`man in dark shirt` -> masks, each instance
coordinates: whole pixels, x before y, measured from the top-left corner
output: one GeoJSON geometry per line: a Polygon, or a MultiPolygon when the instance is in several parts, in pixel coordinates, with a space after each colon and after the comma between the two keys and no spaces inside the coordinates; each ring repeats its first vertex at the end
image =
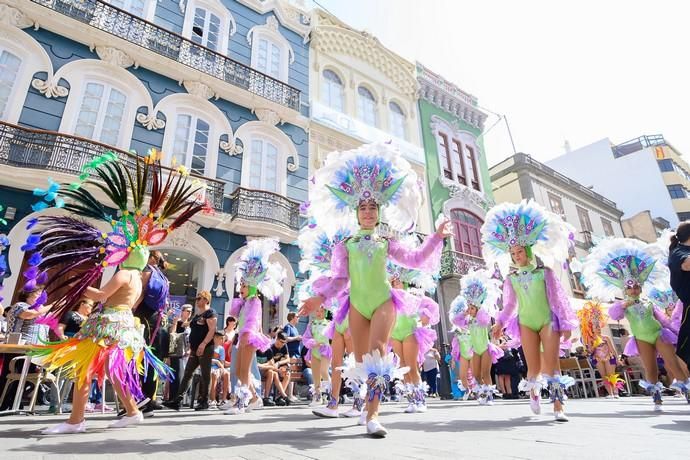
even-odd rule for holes
{"type": "Polygon", "coordinates": [[[196,298],[196,308],[194,316],[190,319],[190,333],[189,338],[190,354],[183,378],[176,395],[164,403],[165,406],[178,411],[184,395],[188,389],[195,370],[199,366],[201,374],[199,389],[198,403],[194,410],[208,410],[208,400],[211,368],[213,353],[213,339],[217,326],[217,313],[210,307],[211,295],[209,291],[201,291],[196,298]]]}
{"type": "Polygon", "coordinates": [[[302,339],[296,326],[299,319],[295,312],[290,312],[287,316],[287,324],[284,326],[283,331],[287,339],[287,345],[289,352],[290,357],[300,357],[300,343],[302,339]]]}
{"type": "Polygon", "coordinates": [[[679,225],[676,235],[672,236],[668,262],[669,268],[671,273],[670,280],[671,286],[683,305],[683,312],[678,337],[676,353],[684,362],[690,366],[690,319],[688,318],[690,307],[690,222],[684,222],[679,225]]]}
{"type": "Polygon", "coordinates": [[[290,357],[287,344],[287,336],[282,332],[278,332],[274,344],[266,351],[265,356],[267,360],[273,362],[274,368],[278,375],[278,382],[276,382],[276,389],[281,396],[276,400],[276,404],[281,405],[289,405],[290,401],[287,396],[286,392],[290,383],[290,357]]]}

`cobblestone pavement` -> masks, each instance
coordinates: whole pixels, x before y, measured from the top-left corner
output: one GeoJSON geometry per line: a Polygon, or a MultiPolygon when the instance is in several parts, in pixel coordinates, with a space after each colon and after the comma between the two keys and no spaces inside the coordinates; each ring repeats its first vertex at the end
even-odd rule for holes
{"type": "Polygon", "coordinates": [[[385,404],[381,420],[391,433],[386,439],[370,439],[363,435],[364,429],[350,419],[316,419],[306,406],[266,409],[239,416],[225,416],[221,412],[161,411],[138,427],[110,431],[106,427],[113,416],[103,415],[89,416],[87,434],[59,436],[40,436],[39,430],[64,419],[58,416],[16,416],[0,418],[0,459],[31,458],[127,458],[244,459],[290,459],[309,458],[338,459],[366,458],[399,459],[424,458],[462,458],[587,459],[687,459],[690,453],[690,405],[678,398],[666,398],[663,413],[653,413],[650,398],[635,397],[616,400],[572,400],[568,402],[569,423],[554,423],[548,404],[542,404],[542,416],[532,416],[526,401],[497,401],[493,407],[478,407],[476,403],[432,400],[426,414],[404,414],[402,404],[385,404]]]}

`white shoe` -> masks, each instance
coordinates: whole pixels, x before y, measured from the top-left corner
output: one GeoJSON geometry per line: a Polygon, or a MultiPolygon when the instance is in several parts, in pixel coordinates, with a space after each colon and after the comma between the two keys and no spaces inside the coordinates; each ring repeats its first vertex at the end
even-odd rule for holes
{"type": "Polygon", "coordinates": [[[652,409],[656,412],[661,412],[662,410],[662,404],[654,404],[654,409],[652,409]]]}
{"type": "Polygon", "coordinates": [[[49,428],[47,428],[41,431],[41,434],[45,435],[62,434],[69,434],[82,433],[86,432],[86,427],[85,420],[77,424],[71,424],[64,422],[49,428]]]}
{"type": "Polygon", "coordinates": [[[535,415],[539,415],[541,412],[540,401],[541,403],[541,396],[539,392],[535,393],[535,391],[531,389],[530,394],[530,407],[532,411],[535,415]]]}
{"type": "Polygon", "coordinates": [[[565,422],[569,421],[568,417],[565,414],[563,410],[559,410],[561,411],[554,411],[554,417],[555,421],[561,422],[565,422]]]}
{"type": "Polygon", "coordinates": [[[218,408],[218,405],[216,401],[209,401],[208,406],[209,406],[208,409],[210,410],[214,410],[218,408]]]}
{"type": "Polygon", "coordinates": [[[343,395],[343,404],[351,404],[353,403],[353,399],[347,396],[348,395],[343,395]]]}
{"type": "Polygon", "coordinates": [[[257,397],[252,403],[250,400],[248,407],[247,406],[248,411],[262,408],[263,406],[263,402],[261,398],[257,397]]]}
{"type": "Polygon", "coordinates": [[[337,418],[339,417],[339,413],[337,409],[332,409],[326,406],[324,407],[319,407],[312,410],[312,413],[317,416],[325,418],[337,418]]]}
{"type": "Polygon", "coordinates": [[[359,411],[353,407],[347,411],[340,415],[344,416],[342,417],[351,418],[360,417],[363,411],[359,411]]]}
{"type": "Polygon", "coordinates": [[[419,413],[423,413],[427,412],[427,406],[425,403],[421,403],[416,405],[416,412],[419,413]]]}
{"type": "Polygon", "coordinates": [[[604,398],[607,399],[614,399],[614,395],[609,394],[604,398]]]}
{"type": "Polygon", "coordinates": [[[381,438],[385,437],[388,433],[387,431],[375,418],[366,423],[367,429],[367,435],[374,437],[381,438]]]}
{"type": "Polygon", "coordinates": [[[619,399],[620,398],[619,394],[615,394],[614,397],[614,399],[619,399]]]}
{"type": "Polygon", "coordinates": [[[359,418],[358,423],[358,425],[363,426],[367,424],[366,417],[367,419],[367,411],[362,411],[359,418]]]}
{"type": "Polygon", "coordinates": [[[223,412],[226,415],[237,415],[246,413],[244,408],[233,407],[223,412]]]}
{"type": "Polygon", "coordinates": [[[234,405],[232,401],[227,401],[217,408],[220,410],[221,410],[225,411],[231,409],[234,405]]]}
{"type": "Polygon", "coordinates": [[[418,412],[417,407],[415,403],[411,402],[412,403],[409,403],[407,407],[404,411],[404,413],[414,413],[418,412]]]}
{"type": "Polygon", "coordinates": [[[317,395],[313,397],[311,402],[309,403],[308,407],[317,407],[321,405],[322,405],[322,400],[320,396],[321,395],[317,395]]]}
{"type": "Polygon", "coordinates": [[[135,415],[131,416],[125,416],[114,422],[109,425],[108,428],[125,428],[131,426],[137,425],[143,422],[144,418],[143,414],[139,410],[135,415]]]}

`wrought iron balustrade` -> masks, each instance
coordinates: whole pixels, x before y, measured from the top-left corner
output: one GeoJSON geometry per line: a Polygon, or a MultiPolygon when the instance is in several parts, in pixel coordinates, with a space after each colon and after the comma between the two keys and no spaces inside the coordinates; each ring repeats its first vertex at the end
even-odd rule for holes
{"type": "MultiPolygon", "coordinates": [[[[132,171],[136,166],[136,155],[98,142],[70,135],[49,131],[31,129],[3,122],[0,122],[0,165],[6,165],[41,170],[60,172],[77,176],[82,173],[83,166],[94,158],[108,151],[114,152],[125,166],[132,171]]],[[[200,194],[199,199],[205,199],[215,211],[222,211],[224,183],[218,180],[205,177],[190,173],[191,178],[198,180],[206,185],[206,189],[200,194]]],[[[163,170],[172,171],[169,167],[163,170]]]]}
{"type": "Polygon", "coordinates": [[[250,221],[257,221],[286,226],[295,231],[299,230],[300,226],[299,204],[280,195],[269,191],[247,189],[239,187],[232,193],[231,198],[230,214],[232,219],[237,218],[250,221]]]}
{"type": "Polygon", "coordinates": [[[441,268],[440,273],[441,277],[458,276],[466,275],[471,270],[485,268],[485,263],[483,258],[455,251],[446,250],[442,253],[441,262],[441,268]]]}
{"type": "Polygon", "coordinates": [[[245,65],[231,59],[226,56],[100,0],[31,0],[31,1],[71,18],[151,51],[157,54],[182,64],[274,102],[298,111],[300,107],[300,90],[245,65]]]}

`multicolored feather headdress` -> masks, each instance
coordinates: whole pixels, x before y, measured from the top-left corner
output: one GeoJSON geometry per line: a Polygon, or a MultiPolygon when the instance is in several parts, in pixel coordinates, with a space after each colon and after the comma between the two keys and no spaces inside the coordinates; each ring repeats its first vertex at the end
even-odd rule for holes
{"type": "Polygon", "coordinates": [[[245,248],[241,254],[239,262],[235,264],[236,270],[236,281],[238,285],[243,284],[248,285],[250,292],[250,296],[256,295],[256,290],[260,291],[263,295],[272,300],[280,296],[283,291],[282,283],[286,276],[285,271],[281,265],[275,262],[270,262],[270,257],[280,249],[278,241],[272,238],[261,238],[248,241],[245,248]]]}
{"type": "Polygon", "coordinates": [[[569,255],[569,249],[574,243],[574,228],[568,224],[560,217],[546,210],[532,200],[528,201],[523,200],[520,204],[504,203],[495,206],[487,213],[485,222],[481,229],[485,250],[484,254],[489,264],[498,263],[504,274],[511,261],[509,252],[511,247],[520,246],[525,248],[534,255],[539,257],[547,265],[559,265],[567,260],[569,255]]]}
{"type": "Polygon", "coordinates": [[[592,349],[587,349],[590,353],[599,345],[603,342],[601,335],[601,329],[607,325],[607,317],[600,302],[593,300],[588,300],[581,309],[576,312],[579,319],[582,342],[592,349]]]}
{"type": "Polygon", "coordinates": [[[465,299],[467,303],[479,308],[483,309],[493,317],[497,310],[497,303],[501,293],[501,288],[500,281],[492,277],[492,273],[485,269],[471,271],[462,277],[461,281],[461,294],[465,299]]]}
{"type": "MultiPolygon", "coordinates": [[[[439,270],[434,273],[416,269],[411,269],[400,266],[389,260],[387,262],[387,271],[389,278],[400,280],[406,286],[412,285],[416,286],[426,292],[433,293],[436,289],[439,276],[439,270]]],[[[411,249],[417,248],[420,244],[418,237],[413,234],[407,234],[398,240],[401,245],[411,249]]]]}
{"type": "Polygon", "coordinates": [[[646,294],[649,299],[655,306],[664,310],[675,307],[679,299],[675,293],[669,285],[665,288],[660,288],[654,287],[649,290],[646,294]]]}
{"type": "Polygon", "coordinates": [[[194,196],[204,187],[198,180],[190,181],[186,169],[182,167],[164,172],[160,163],[161,153],[152,149],[147,156],[134,158],[135,165],[124,165],[112,151],[92,160],[83,167],[79,180],[63,190],[51,183],[48,190],[38,190],[35,194],[45,199],[34,208],[46,209],[49,201],[77,216],[108,222],[112,231],[103,231],[84,220],[70,216],[42,216],[29,223],[29,228],[36,227],[22,247],[28,254],[29,267],[24,273],[26,280],[25,290],[37,284],[44,284],[49,298],[60,291],[60,298],[54,300],[49,321],[58,318],[82,296],[86,288],[98,280],[106,267],[119,265],[125,268],[142,269],[147,265],[149,246],[161,244],[169,234],[205,208],[206,204],[195,201],[194,196]],[[102,198],[94,196],[89,189],[99,190],[116,210],[104,204],[102,198]],[[150,200],[146,203],[145,196],[150,195],[150,200]],[[59,191],[65,199],[58,197],[59,191]]]}
{"type": "Polygon", "coordinates": [[[422,202],[417,175],[391,144],[378,143],[365,145],[357,149],[343,152],[333,152],[329,154],[323,167],[316,171],[312,180],[314,184],[311,200],[312,214],[323,219],[322,225],[329,225],[337,223],[339,218],[351,214],[362,202],[372,201],[379,205],[383,220],[395,230],[408,231],[414,228],[422,202]]]}
{"type": "Polygon", "coordinates": [[[460,318],[466,313],[469,306],[466,299],[463,295],[458,295],[451,303],[449,311],[449,320],[454,326],[458,327],[460,318]]]}
{"type": "Polygon", "coordinates": [[[302,273],[312,272],[313,273],[325,274],[330,273],[332,253],[336,245],[348,238],[354,233],[354,228],[347,226],[343,226],[335,228],[334,232],[328,232],[317,224],[315,219],[311,218],[309,223],[302,228],[298,236],[298,245],[301,251],[302,257],[299,264],[299,268],[302,273]]]}
{"type": "Polygon", "coordinates": [[[625,238],[613,238],[604,240],[593,248],[583,264],[582,273],[582,280],[588,290],[588,295],[593,298],[597,298],[603,301],[609,301],[621,295],[625,289],[637,285],[646,290],[655,287],[664,287],[664,281],[668,279],[668,268],[658,262],[660,256],[658,248],[638,240],[625,238]]]}

